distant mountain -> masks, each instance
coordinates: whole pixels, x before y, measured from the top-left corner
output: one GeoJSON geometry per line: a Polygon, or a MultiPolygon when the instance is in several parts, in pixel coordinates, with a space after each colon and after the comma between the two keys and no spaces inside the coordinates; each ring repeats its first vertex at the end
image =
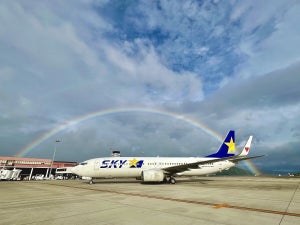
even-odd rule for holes
{"type": "Polygon", "coordinates": [[[217,176],[255,176],[252,173],[247,170],[236,167],[233,167],[228,170],[223,170],[225,171],[219,172],[215,175],[217,176]]]}

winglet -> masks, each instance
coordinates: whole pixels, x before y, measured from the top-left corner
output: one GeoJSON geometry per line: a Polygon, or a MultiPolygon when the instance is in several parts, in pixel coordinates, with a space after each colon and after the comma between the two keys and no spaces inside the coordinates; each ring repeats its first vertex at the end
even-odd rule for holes
{"type": "Polygon", "coordinates": [[[217,152],[211,155],[206,156],[206,157],[221,158],[234,156],[235,154],[230,153],[235,151],[235,132],[232,130],[230,130],[227,135],[224,141],[217,152]]]}
{"type": "Polygon", "coordinates": [[[249,153],[252,140],[253,136],[250,136],[244,147],[242,151],[239,155],[240,156],[245,156],[249,154],[247,153],[249,153]]]}

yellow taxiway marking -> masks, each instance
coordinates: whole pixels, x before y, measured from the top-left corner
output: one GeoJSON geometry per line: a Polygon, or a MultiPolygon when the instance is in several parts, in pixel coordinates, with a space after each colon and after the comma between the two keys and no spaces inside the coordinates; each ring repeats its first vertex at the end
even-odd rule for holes
{"type": "Polygon", "coordinates": [[[221,204],[215,205],[214,209],[215,208],[218,209],[223,207],[227,207],[229,205],[227,203],[223,203],[221,204]]]}

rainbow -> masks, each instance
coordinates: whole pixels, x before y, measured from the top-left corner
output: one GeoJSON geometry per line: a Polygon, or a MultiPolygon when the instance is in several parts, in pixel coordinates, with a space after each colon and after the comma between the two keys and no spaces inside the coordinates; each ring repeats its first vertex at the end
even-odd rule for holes
{"type": "Polygon", "coordinates": [[[262,174],[258,168],[253,164],[254,163],[250,161],[252,160],[247,160],[249,161],[244,161],[244,162],[246,166],[250,171],[252,174],[258,176],[262,174]]]}
{"type": "Polygon", "coordinates": [[[18,157],[23,157],[26,155],[36,147],[46,140],[58,133],[68,128],[79,124],[85,121],[98,117],[111,115],[115,114],[126,113],[132,113],[136,112],[145,113],[158,114],[158,115],[170,117],[184,122],[196,128],[201,130],[221,142],[223,141],[222,137],[217,133],[208,127],[204,124],[192,118],[187,117],[183,115],[168,111],[160,109],[147,108],[137,107],[125,107],[121,108],[113,108],[97,111],[77,117],[76,117],[57,126],[51,130],[43,134],[35,140],[20,150],[15,156],[18,157]]]}
{"type": "MultiPolygon", "coordinates": [[[[222,143],[223,139],[222,136],[217,133],[208,127],[204,124],[198,121],[193,118],[172,112],[160,109],[147,108],[137,107],[124,107],[122,108],[111,108],[97,111],[76,117],[70,120],[60,124],[49,131],[43,134],[35,140],[20,150],[15,156],[18,157],[23,157],[43,142],[58,133],[70,127],[75,126],[85,121],[98,117],[111,115],[115,114],[126,113],[136,113],[134,112],[157,114],[157,115],[166,116],[178,120],[182,121],[200,130],[213,137],[222,143]]],[[[253,163],[249,161],[245,161],[246,166],[252,173],[257,175],[261,174],[259,170],[255,167],[253,163]]]]}

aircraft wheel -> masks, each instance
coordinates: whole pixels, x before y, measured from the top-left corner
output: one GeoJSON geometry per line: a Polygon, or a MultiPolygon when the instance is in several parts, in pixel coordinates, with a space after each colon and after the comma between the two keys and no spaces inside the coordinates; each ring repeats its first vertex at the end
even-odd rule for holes
{"type": "Polygon", "coordinates": [[[163,182],[166,183],[170,183],[170,178],[169,177],[165,177],[163,182]]]}
{"type": "Polygon", "coordinates": [[[92,184],[94,184],[93,180],[90,180],[89,182],[90,186],[92,184]]]}
{"type": "Polygon", "coordinates": [[[170,180],[170,184],[175,184],[176,182],[175,178],[171,177],[170,180]]]}

